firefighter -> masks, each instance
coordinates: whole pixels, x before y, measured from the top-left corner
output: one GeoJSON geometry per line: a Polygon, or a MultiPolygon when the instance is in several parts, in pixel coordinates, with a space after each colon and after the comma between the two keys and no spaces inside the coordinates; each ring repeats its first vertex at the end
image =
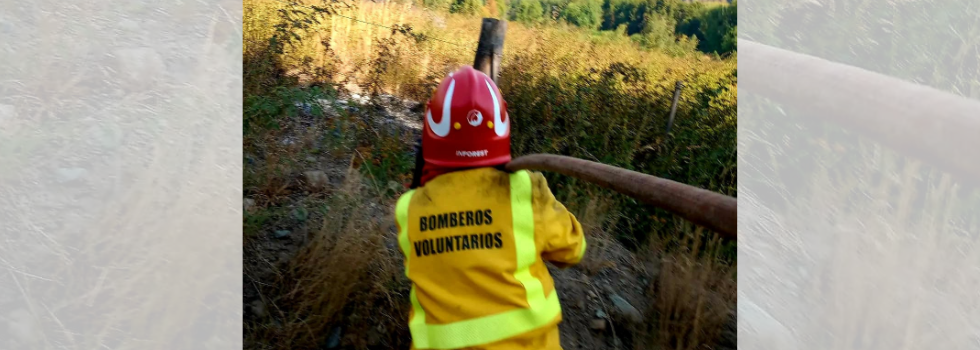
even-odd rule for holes
{"type": "Polygon", "coordinates": [[[558,325],[562,319],[559,297],[544,261],[563,268],[579,263],[587,247],[581,224],[552,194],[545,179],[540,173],[524,171],[509,173],[502,168],[510,159],[510,119],[500,91],[487,75],[467,65],[444,79],[426,106],[421,148],[424,163],[419,186],[399,197],[395,210],[400,248],[405,257],[405,273],[411,282],[409,323],[413,349],[560,349],[558,325]]]}

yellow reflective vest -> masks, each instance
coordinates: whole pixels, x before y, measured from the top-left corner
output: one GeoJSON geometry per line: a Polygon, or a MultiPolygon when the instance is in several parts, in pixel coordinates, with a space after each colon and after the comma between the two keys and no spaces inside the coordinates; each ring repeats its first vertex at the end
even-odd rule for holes
{"type": "Polygon", "coordinates": [[[578,263],[583,256],[587,244],[580,224],[552,194],[542,174],[523,171],[508,173],[492,168],[480,168],[444,174],[401,196],[396,205],[395,215],[399,230],[399,243],[405,258],[405,273],[412,283],[410,298],[412,306],[409,322],[413,349],[560,349],[557,326],[561,319],[560,302],[544,260],[553,262],[556,266],[565,267],[578,263]]]}

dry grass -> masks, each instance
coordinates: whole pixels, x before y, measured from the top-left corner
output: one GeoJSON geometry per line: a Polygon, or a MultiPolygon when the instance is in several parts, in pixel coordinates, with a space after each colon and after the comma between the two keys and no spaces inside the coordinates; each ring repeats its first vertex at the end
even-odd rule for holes
{"type": "Polygon", "coordinates": [[[733,341],[735,332],[733,319],[737,300],[737,265],[725,252],[731,249],[733,242],[726,242],[714,234],[708,235],[702,229],[677,219],[677,236],[657,235],[642,249],[628,256],[618,256],[624,250],[613,234],[616,218],[622,214],[615,210],[613,194],[599,190],[587,191],[583,194],[570,194],[565,203],[578,218],[587,234],[589,249],[587,255],[575,269],[580,269],[587,276],[597,276],[602,270],[613,268],[622,270],[627,267],[617,266],[617,261],[645,265],[651,268],[644,277],[652,280],[646,293],[648,307],[642,311],[645,318],[644,324],[620,326],[616,330],[618,337],[630,340],[634,349],[670,349],[682,350],[735,348],[735,343],[724,344],[724,340],[733,341]]]}
{"type": "MultiPolygon", "coordinates": [[[[481,22],[480,17],[436,12],[407,3],[399,4],[391,2],[376,3],[363,1],[354,3],[355,7],[339,12],[346,17],[331,16],[305,33],[300,43],[287,49],[283,56],[286,65],[299,71],[312,72],[322,69],[332,71],[332,82],[365,85],[380,83],[385,92],[424,101],[447,72],[462,64],[472,64],[481,22]],[[385,57],[388,67],[380,77],[370,77],[374,61],[383,47],[382,40],[405,37],[364,21],[390,27],[408,25],[412,33],[425,36],[421,41],[402,42],[385,57]]],[[[734,60],[714,60],[704,56],[676,57],[661,52],[644,50],[625,37],[602,36],[568,25],[527,26],[516,22],[509,22],[503,57],[505,66],[522,54],[550,56],[548,73],[559,74],[564,71],[586,70],[614,62],[629,62],[668,81],[664,88],[671,89],[674,80],[688,78],[703,80],[702,75],[729,70],[736,64],[734,60]]],[[[288,6],[276,0],[245,0],[245,52],[261,49],[272,31],[276,10],[288,6]]]]}
{"type": "Polygon", "coordinates": [[[367,334],[375,332],[381,337],[373,341],[398,343],[397,336],[405,331],[407,284],[399,255],[389,248],[395,238],[386,203],[369,190],[356,170],[350,169],[343,187],[333,192],[327,203],[328,210],[321,226],[281,272],[281,281],[264,295],[271,307],[271,315],[277,322],[262,320],[249,326],[250,341],[261,344],[260,348],[283,349],[305,349],[316,348],[326,341],[334,327],[342,327],[345,334],[352,334],[346,342],[367,346],[367,334]]]}
{"type": "Polygon", "coordinates": [[[735,278],[737,266],[722,260],[720,254],[724,243],[717,236],[706,240],[701,228],[695,229],[686,223],[686,228],[680,236],[677,249],[664,250],[663,242],[653,242],[653,250],[664,252],[659,263],[660,268],[657,282],[651,285],[650,295],[656,299],[647,315],[656,315],[655,328],[651,327],[649,348],[685,350],[704,349],[706,345],[716,344],[730,321],[736,302],[737,282],[735,278]]]}

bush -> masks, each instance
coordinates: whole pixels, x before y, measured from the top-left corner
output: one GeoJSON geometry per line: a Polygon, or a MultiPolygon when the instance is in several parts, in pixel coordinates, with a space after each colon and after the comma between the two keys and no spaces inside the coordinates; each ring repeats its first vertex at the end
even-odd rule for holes
{"type": "Polygon", "coordinates": [[[509,8],[507,0],[486,0],[486,13],[491,17],[495,18],[504,19],[508,18],[508,12],[509,8]]]}
{"type": "Polygon", "coordinates": [[[702,51],[724,54],[737,50],[735,42],[737,21],[737,10],[734,4],[731,6],[721,6],[715,7],[707,11],[702,21],[700,29],[704,36],[702,43],[702,51]]]}
{"type": "Polygon", "coordinates": [[[675,40],[674,33],[674,24],[669,19],[658,16],[654,16],[644,22],[643,30],[640,33],[632,35],[631,38],[642,46],[648,48],[652,48],[657,49],[666,48],[674,44],[675,40]]]}
{"type": "Polygon", "coordinates": [[[451,0],[422,0],[421,3],[424,7],[431,9],[438,10],[449,10],[455,1],[451,0]]]}
{"type": "Polygon", "coordinates": [[[514,0],[511,4],[510,15],[510,19],[516,21],[524,23],[536,23],[542,21],[544,17],[544,10],[541,5],[541,2],[537,0],[514,0]]]}
{"type": "MultiPolygon", "coordinates": [[[[500,84],[509,104],[510,114],[515,117],[512,135],[512,149],[515,155],[534,153],[554,153],[588,159],[666,178],[729,195],[736,195],[736,104],[734,61],[717,68],[692,67],[683,74],[687,76],[671,135],[664,136],[675,81],[655,66],[667,62],[647,63],[600,59],[587,49],[582,48],[576,53],[537,52],[514,55],[503,69],[500,84]]],[[[645,236],[633,234],[649,232],[670,232],[672,223],[646,220],[652,214],[670,218],[668,213],[638,203],[628,198],[619,197],[619,209],[624,214],[617,231],[622,233],[621,239],[643,241],[645,236]]],[[[555,192],[562,201],[574,197],[576,192],[587,191],[591,186],[560,175],[549,174],[549,183],[556,184],[555,192]]]]}
{"type": "Polygon", "coordinates": [[[565,6],[560,15],[562,19],[569,23],[583,28],[592,29],[598,29],[602,18],[602,12],[601,3],[595,0],[574,0],[565,6]]]}
{"type": "Polygon", "coordinates": [[[484,5],[481,0],[455,0],[450,8],[450,13],[455,13],[469,15],[474,15],[482,13],[484,5]]]}

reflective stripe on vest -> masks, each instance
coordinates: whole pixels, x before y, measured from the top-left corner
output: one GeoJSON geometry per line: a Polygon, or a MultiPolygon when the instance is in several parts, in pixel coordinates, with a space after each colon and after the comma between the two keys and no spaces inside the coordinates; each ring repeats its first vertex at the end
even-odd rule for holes
{"type": "MultiPolygon", "coordinates": [[[[555,290],[546,298],[541,281],[530,274],[530,267],[538,258],[534,235],[534,220],[532,202],[532,188],[529,172],[521,170],[510,175],[510,187],[514,238],[517,261],[517,268],[513,276],[524,286],[529,307],[447,324],[429,325],[425,323],[425,312],[418,301],[415,286],[411,287],[410,298],[414,314],[409,324],[414,346],[420,349],[454,349],[490,343],[515,336],[538,328],[548,323],[560,314],[560,304],[555,290]]],[[[398,201],[396,208],[396,218],[400,226],[399,243],[405,257],[405,272],[407,277],[410,260],[410,248],[408,236],[408,209],[414,190],[404,194],[398,201]]]]}

